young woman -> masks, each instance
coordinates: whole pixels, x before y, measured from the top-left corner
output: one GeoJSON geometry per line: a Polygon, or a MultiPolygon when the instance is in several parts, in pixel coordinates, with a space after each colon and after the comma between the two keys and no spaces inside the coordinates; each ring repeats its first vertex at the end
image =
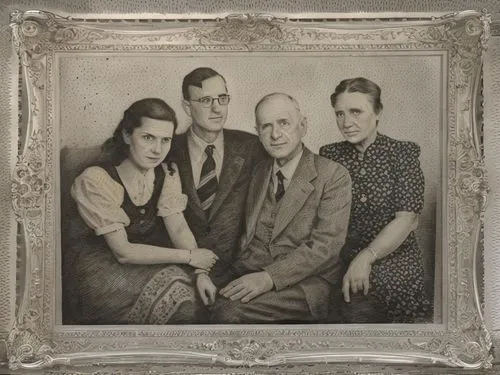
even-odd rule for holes
{"type": "Polygon", "coordinates": [[[78,324],[115,324],[120,323],[139,324],[194,323],[199,320],[200,306],[193,286],[194,268],[209,271],[218,258],[211,250],[199,249],[183,215],[187,199],[182,193],[178,170],[172,162],[165,162],[177,125],[175,113],[164,101],[154,98],[147,98],[134,103],[128,108],[113,135],[103,146],[104,162],[88,168],[76,178],[70,192],[76,202],[79,214],[88,228],[80,237],[79,241],[73,241],[72,286],[74,305],[72,309],[72,322],[78,324]]]}

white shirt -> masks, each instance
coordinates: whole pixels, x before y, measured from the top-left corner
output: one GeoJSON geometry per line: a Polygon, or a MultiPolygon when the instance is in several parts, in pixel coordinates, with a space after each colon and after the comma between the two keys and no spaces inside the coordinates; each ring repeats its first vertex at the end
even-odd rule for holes
{"type": "Polygon", "coordinates": [[[303,153],[303,149],[299,154],[289,161],[284,165],[280,167],[275,159],[273,165],[272,179],[273,187],[273,192],[275,195],[278,187],[278,179],[276,173],[280,170],[284,177],[283,182],[285,193],[295,172],[297,168],[303,153]]]}
{"type": "Polygon", "coordinates": [[[194,186],[198,187],[200,180],[200,176],[203,164],[207,158],[205,150],[208,145],[214,145],[215,147],[213,155],[216,167],[216,175],[219,182],[220,178],[224,153],[224,145],[223,132],[221,131],[213,143],[208,143],[196,135],[190,127],[187,136],[188,150],[191,162],[191,166],[193,174],[194,186]]]}

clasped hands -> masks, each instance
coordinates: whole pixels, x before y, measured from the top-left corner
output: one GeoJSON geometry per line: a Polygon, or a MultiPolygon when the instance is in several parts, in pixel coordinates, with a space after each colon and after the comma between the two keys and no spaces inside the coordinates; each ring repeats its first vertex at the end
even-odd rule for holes
{"type": "Polygon", "coordinates": [[[201,248],[197,248],[199,249],[189,250],[189,254],[190,260],[189,258],[188,264],[193,267],[199,269],[210,271],[211,269],[219,258],[212,250],[201,248]]]}
{"type": "MultiPolygon", "coordinates": [[[[220,290],[219,294],[233,301],[239,300],[243,303],[245,303],[260,295],[269,291],[273,288],[274,284],[269,274],[264,271],[244,275],[239,278],[232,281],[220,290]]],[[[215,301],[217,289],[207,274],[199,274],[197,280],[197,288],[204,305],[212,305],[215,301]]]]}
{"type": "Polygon", "coordinates": [[[215,300],[217,289],[208,275],[209,272],[219,258],[212,250],[201,248],[190,250],[190,258],[188,264],[196,269],[194,274],[197,274],[196,286],[201,299],[205,306],[213,304],[215,300]]]}

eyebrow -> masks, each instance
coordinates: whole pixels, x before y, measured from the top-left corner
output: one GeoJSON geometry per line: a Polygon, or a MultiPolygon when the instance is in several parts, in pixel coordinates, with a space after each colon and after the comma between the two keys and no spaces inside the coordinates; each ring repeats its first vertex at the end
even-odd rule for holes
{"type": "Polygon", "coordinates": [[[278,118],[278,119],[271,121],[266,122],[264,123],[260,123],[259,125],[260,127],[267,126],[271,126],[273,123],[274,122],[280,123],[285,122],[289,122],[291,121],[287,118],[278,118]]]}
{"type": "Polygon", "coordinates": [[[356,111],[362,112],[363,110],[363,109],[355,107],[351,107],[353,108],[348,108],[345,110],[336,110],[335,113],[343,113],[347,111],[349,112],[356,111]]]}
{"type": "MultiPolygon", "coordinates": [[[[229,93],[227,92],[221,92],[223,93],[214,94],[217,96],[225,95],[229,95],[229,93]]],[[[211,95],[207,94],[202,96],[200,97],[212,97],[211,95]]]]}
{"type": "Polygon", "coordinates": [[[159,137],[162,138],[172,139],[172,137],[170,136],[165,137],[159,136],[149,132],[145,131],[144,132],[143,130],[142,135],[147,135],[157,138],[159,137]]]}
{"type": "Polygon", "coordinates": [[[264,123],[258,123],[258,127],[261,127],[268,126],[272,125],[272,122],[266,122],[264,123]]]}

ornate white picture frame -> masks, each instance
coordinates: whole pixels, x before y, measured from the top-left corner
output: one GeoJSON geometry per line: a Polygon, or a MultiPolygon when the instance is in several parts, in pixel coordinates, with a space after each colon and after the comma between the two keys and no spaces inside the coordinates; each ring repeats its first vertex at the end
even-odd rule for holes
{"type": "MultiPolygon", "coordinates": [[[[437,17],[409,14],[401,17],[333,15],[319,19],[252,14],[222,17],[177,19],[169,18],[118,19],[111,16],[101,19],[74,19],[40,11],[12,13],[12,34],[23,74],[19,160],[13,173],[13,206],[22,231],[19,249],[25,272],[20,277],[21,296],[15,323],[7,342],[10,369],[39,369],[52,367],[57,371],[76,371],[98,364],[92,371],[127,365],[138,371],[146,365],[165,366],[225,367],[294,366],[334,363],[422,364],[472,368],[491,367],[491,340],[483,322],[478,273],[482,251],[482,223],[487,185],[484,173],[480,91],[483,54],[489,34],[489,16],[471,11],[437,17]],[[428,324],[352,325],[298,325],[80,326],[61,325],[61,148],[83,142],[93,146],[100,142],[100,122],[81,132],[83,121],[90,123],[103,114],[102,97],[89,99],[90,92],[99,97],[101,91],[94,89],[97,82],[118,83],[119,74],[106,81],[109,72],[117,72],[120,65],[154,67],[139,74],[154,75],[156,66],[181,79],[184,65],[214,64],[231,71],[225,76],[236,93],[240,92],[242,115],[247,131],[253,131],[254,92],[259,93],[258,71],[270,89],[287,90],[301,102],[310,122],[329,124],[334,122],[326,94],[322,105],[314,90],[322,85],[311,85],[301,93],[305,80],[329,78],[330,95],[338,81],[358,73],[382,78],[382,89],[392,101],[393,124],[425,109],[426,98],[435,102],[428,110],[435,122],[425,122],[420,129],[416,120],[386,130],[390,133],[431,134],[432,141],[428,146],[436,168],[432,194],[435,202],[428,215],[434,215],[433,265],[434,321],[428,324]],[[429,89],[428,95],[421,92],[404,102],[396,98],[415,93],[419,88],[391,93],[391,73],[398,80],[397,91],[424,78],[423,87],[429,89]],[[253,86],[238,80],[238,68],[251,72],[240,76],[256,80],[253,86]],[[422,76],[415,72],[405,75],[405,67],[422,67],[422,76]],[[329,64],[339,65],[340,74],[328,73],[329,64]],[[272,74],[267,78],[264,66],[268,65],[272,74]],[[172,67],[161,68],[162,60],[172,67]],[[85,84],[75,82],[81,77],[85,84]]],[[[121,99],[105,122],[110,134],[129,101],[127,87],[106,93],[109,100],[121,99]]],[[[320,125],[305,140],[314,149],[336,135],[320,125]]],[[[180,97],[178,84],[172,85],[169,101],[180,97]]],[[[429,138],[419,138],[422,148],[429,138]]],[[[149,93],[143,86],[136,91],[149,93]]]]}

